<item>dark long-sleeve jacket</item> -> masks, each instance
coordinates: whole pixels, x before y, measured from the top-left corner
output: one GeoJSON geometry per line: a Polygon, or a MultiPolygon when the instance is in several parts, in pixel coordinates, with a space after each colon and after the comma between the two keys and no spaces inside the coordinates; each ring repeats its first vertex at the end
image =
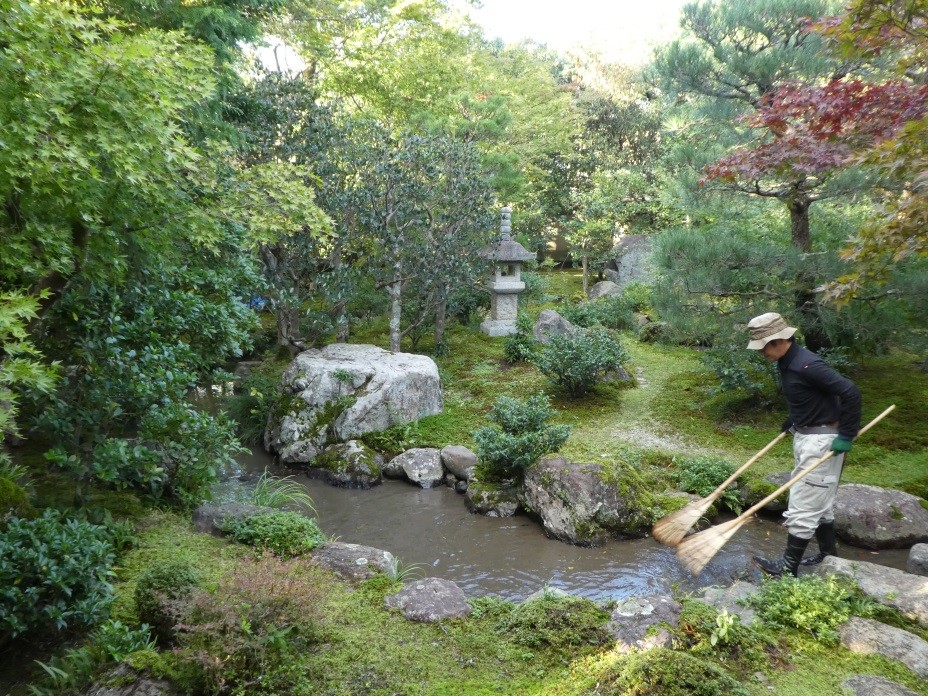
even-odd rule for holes
{"type": "Polygon", "coordinates": [[[793,343],[785,355],[777,361],[783,390],[788,403],[789,417],[794,426],[813,426],[837,422],[840,437],[853,439],[860,429],[862,402],[861,393],[852,381],[842,376],[813,352],[793,343]]]}

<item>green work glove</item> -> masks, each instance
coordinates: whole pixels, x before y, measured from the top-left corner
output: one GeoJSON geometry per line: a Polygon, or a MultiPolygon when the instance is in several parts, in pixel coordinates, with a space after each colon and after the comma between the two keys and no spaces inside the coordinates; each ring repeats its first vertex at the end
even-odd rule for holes
{"type": "Polygon", "coordinates": [[[839,453],[845,453],[850,451],[852,447],[852,440],[844,438],[839,436],[840,437],[835,438],[831,446],[832,451],[839,453]]]}

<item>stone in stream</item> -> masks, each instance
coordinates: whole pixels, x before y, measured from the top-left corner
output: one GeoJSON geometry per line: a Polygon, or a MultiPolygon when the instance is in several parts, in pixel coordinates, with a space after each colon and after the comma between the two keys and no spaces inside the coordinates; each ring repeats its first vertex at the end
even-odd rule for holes
{"type": "Polygon", "coordinates": [[[458,445],[450,445],[441,449],[440,455],[442,463],[449,472],[453,474],[456,478],[468,481],[472,479],[477,460],[476,454],[466,447],[458,445]]]}
{"type": "Polygon", "coordinates": [[[928,542],[928,510],[922,507],[917,497],[901,491],[860,484],[847,484],[839,486],[834,505],[836,534],[842,539],[854,545],[869,549],[907,548],[917,543],[928,542]]]}
{"type": "Polygon", "coordinates": [[[615,652],[626,653],[635,650],[646,650],[658,647],[671,647],[672,637],[668,628],[676,628],[683,607],[671,597],[662,595],[649,595],[623,599],[616,604],[612,611],[608,628],[616,639],[615,652]],[[657,630],[650,630],[657,625],[657,630]]]}
{"type": "Polygon", "coordinates": [[[913,574],[924,576],[928,576],[928,544],[923,543],[913,545],[910,550],[909,555],[907,560],[906,571],[913,574]]]}
{"type": "Polygon", "coordinates": [[[402,453],[390,460],[384,470],[385,475],[394,478],[404,477],[413,483],[423,488],[431,488],[440,485],[444,482],[444,469],[441,462],[440,451],[434,448],[413,448],[402,453]]]}
{"type": "Polygon", "coordinates": [[[307,476],[320,479],[334,486],[356,489],[367,489],[382,483],[381,468],[383,464],[383,457],[357,440],[349,440],[348,442],[331,445],[325,448],[321,454],[314,458],[310,466],[306,467],[307,476]]]}

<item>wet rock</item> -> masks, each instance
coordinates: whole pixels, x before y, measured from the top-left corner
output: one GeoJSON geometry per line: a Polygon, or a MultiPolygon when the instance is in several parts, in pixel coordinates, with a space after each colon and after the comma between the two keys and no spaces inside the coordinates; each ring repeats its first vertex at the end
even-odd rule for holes
{"type": "Polygon", "coordinates": [[[922,576],[928,576],[928,544],[924,543],[920,543],[913,546],[910,550],[907,561],[906,570],[909,573],[922,576]]]}
{"type": "Polygon", "coordinates": [[[444,475],[444,481],[443,481],[446,486],[450,488],[454,488],[458,481],[457,477],[453,474],[449,472],[444,475]]]}
{"type": "Polygon", "coordinates": [[[407,620],[430,623],[467,616],[471,613],[471,608],[464,593],[453,581],[437,578],[427,578],[409,583],[399,592],[385,598],[385,607],[400,609],[407,620]]]}
{"type": "Polygon", "coordinates": [[[434,448],[413,448],[402,453],[390,461],[389,467],[391,472],[396,472],[400,470],[407,479],[423,488],[431,488],[443,483],[444,473],[439,450],[434,448]]]}
{"type": "Polygon", "coordinates": [[[921,506],[918,497],[901,491],[860,484],[847,484],[839,486],[835,502],[835,529],[838,536],[854,545],[870,549],[907,548],[917,543],[928,542],[928,511],[921,506]]]}
{"type": "Polygon", "coordinates": [[[382,483],[381,468],[383,464],[383,457],[357,440],[349,440],[348,442],[331,445],[313,459],[312,464],[305,469],[310,477],[321,479],[332,485],[352,489],[368,489],[382,483]]]}
{"type": "Polygon", "coordinates": [[[566,334],[579,328],[564,318],[557,312],[553,310],[543,310],[540,313],[533,330],[534,336],[537,341],[544,344],[549,342],[551,334],[566,334]]]}
{"type": "Polygon", "coordinates": [[[493,518],[504,518],[514,516],[520,507],[518,490],[513,487],[500,486],[472,480],[468,484],[465,494],[465,503],[471,512],[493,518]]]}
{"type": "Polygon", "coordinates": [[[605,280],[596,283],[589,291],[589,300],[595,300],[603,297],[607,297],[612,295],[621,294],[621,290],[619,286],[610,280],[605,280]]]}
{"type": "Polygon", "coordinates": [[[207,504],[197,507],[192,514],[192,521],[197,531],[201,533],[208,533],[214,536],[223,536],[227,533],[223,531],[232,523],[238,520],[262,514],[274,513],[274,508],[265,507],[242,503],[229,503],[220,505],[207,504]]]}
{"type": "Polygon", "coordinates": [[[610,538],[644,537],[650,527],[638,510],[632,492],[635,486],[624,486],[622,480],[611,476],[605,480],[603,465],[571,463],[562,457],[544,458],[526,472],[522,495],[523,505],[538,515],[548,535],[566,542],[586,546],[600,545],[610,538]]]}
{"type": "Polygon", "coordinates": [[[643,650],[659,647],[670,647],[672,640],[671,634],[667,628],[659,625],[664,624],[671,627],[676,627],[683,607],[670,597],[662,595],[651,595],[639,597],[630,597],[618,602],[612,611],[608,628],[616,639],[616,652],[626,653],[636,649],[643,650]],[[653,632],[651,627],[657,627],[653,632]]]}
{"type": "Polygon", "coordinates": [[[453,474],[459,479],[470,481],[473,477],[473,473],[477,462],[477,458],[476,454],[466,447],[457,445],[451,445],[444,447],[441,451],[441,460],[446,469],[453,474]]]}
{"type": "Polygon", "coordinates": [[[852,652],[862,654],[878,654],[902,663],[923,679],[928,679],[928,642],[918,636],[897,628],[872,620],[853,616],[839,628],[842,645],[852,652]]]}
{"type": "Polygon", "coordinates": [[[755,620],[755,611],[742,604],[748,597],[756,593],[758,589],[757,585],[742,581],[736,581],[733,585],[726,587],[711,587],[705,588],[702,594],[702,601],[720,611],[727,610],[729,614],[740,616],[741,625],[751,625],[755,620]]]}
{"type": "Polygon", "coordinates": [[[127,665],[120,665],[104,679],[102,683],[94,685],[84,692],[84,696],[176,696],[181,693],[166,681],[153,679],[143,676],[138,672],[127,665]]]}
{"type": "Polygon", "coordinates": [[[466,493],[469,487],[468,481],[464,480],[457,480],[454,487],[456,493],[462,494],[466,493]]]}
{"type": "Polygon", "coordinates": [[[851,696],[918,696],[917,693],[891,680],[881,677],[866,675],[857,675],[844,680],[840,686],[850,692],[851,696]]]}
{"type": "Polygon", "coordinates": [[[908,573],[892,568],[857,560],[853,561],[834,556],[828,556],[819,565],[812,567],[815,573],[824,576],[831,574],[852,578],[864,593],[880,603],[895,608],[909,618],[928,625],[928,578],[908,573]]]}
{"type": "MultiPolygon", "coordinates": [[[[769,489],[756,490],[756,500],[749,500],[749,506],[761,500],[792,478],[792,471],[783,471],[770,474],[764,477],[764,481],[769,485],[769,489]]],[[[784,512],[787,508],[789,491],[786,491],[763,507],[764,509],[771,512],[784,512]]]]}
{"type": "Polygon", "coordinates": [[[369,579],[381,572],[392,576],[396,561],[392,553],[383,550],[361,545],[341,542],[329,542],[313,550],[312,559],[315,564],[330,570],[343,577],[353,580],[364,580],[369,579]]]}
{"type": "Polygon", "coordinates": [[[372,345],[350,344],[332,344],[320,349],[307,350],[297,356],[281,377],[281,397],[272,410],[264,440],[265,449],[278,454],[282,462],[309,463],[329,444],[347,441],[367,433],[379,431],[441,412],[443,406],[437,366],[429,357],[404,353],[393,353],[372,345]]]}

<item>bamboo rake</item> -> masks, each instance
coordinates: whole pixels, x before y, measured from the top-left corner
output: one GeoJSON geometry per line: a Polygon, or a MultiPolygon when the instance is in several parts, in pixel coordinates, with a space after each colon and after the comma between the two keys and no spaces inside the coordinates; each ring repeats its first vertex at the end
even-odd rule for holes
{"type": "MultiPolygon", "coordinates": [[[[677,555],[683,565],[694,575],[699,573],[733,535],[759,510],[836,454],[832,451],[815,462],[808,468],[781,486],[775,491],[734,519],[690,536],[682,541],[677,547],[677,555]]],[[[896,405],[891,405],[858,432],[858,437],[874,426],[894,409],[896,405]]]]}
{"type": "Polygon", "coordinates": [[[691,502],[679,510],[657,521],[652,528],[652,536],[661,543],[676,547],[684,538],[690,529],[705,513],[708,509],[723,493],[726,488],[734,481],[749,467],[767,453],[786,436],[787,432],[782,432],[752,457],[719,486],[715,491],[705,498],[691,502]]]}

